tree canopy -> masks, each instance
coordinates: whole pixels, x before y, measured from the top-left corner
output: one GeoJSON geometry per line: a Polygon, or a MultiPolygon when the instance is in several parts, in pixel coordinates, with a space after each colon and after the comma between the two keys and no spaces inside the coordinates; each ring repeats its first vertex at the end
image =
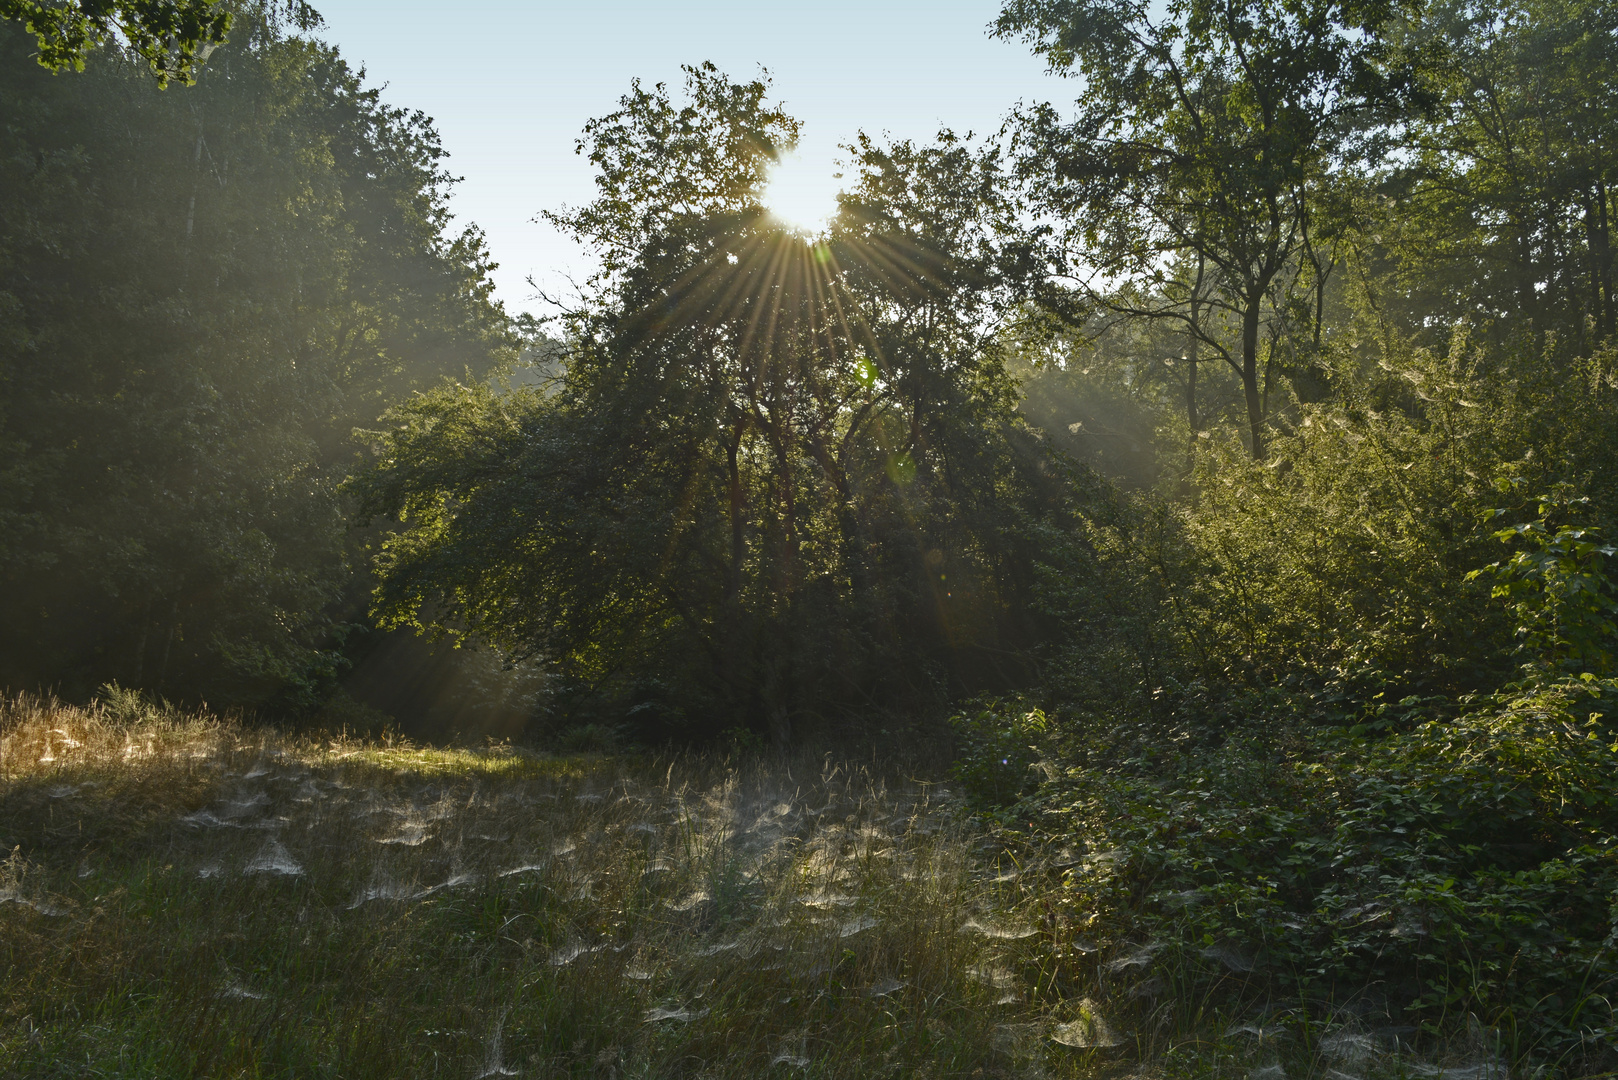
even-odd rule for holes
{"type": "Polygon", "coordinates": [[[73,693],[111,678],[180,696],[241,703],[313,699],[339,666],[339,630],[357,615],[349,560],[360,555],[347,531],[337,487],[356,457],[350,434],[403,394],[449,373],[482,372],[515,346],[485,275],[489,264],[478,233],[449,234],[443,152],[427,118],[386,105],[331,48],[242,16],[231,43],[183,97],[158,92],[133,61],[109,54],[79,77],[56,78],[19,59],[27,47],[18,29],[0,26],[11,62],[0,67],[0,168],[8,196],[0,210],[0,587],[8,615],[0,629],[1,679],[38,681],[73,693]]]}
{"type": "Polygon", "coordinates": [[[344,636],[394,626],[487,646],[551,673],[550,722],[606,721],[657,739],[744,728],[786,742],[805,725],[937,712],[975,695],[1026,692],[1095,712],[1174,700],[1174,686],[1442,696],[1506,683],[1525,662],[1507,610],[1467,575],[1500,558],[1480,515],[1578,506],[1513,542],[1611,528],[1611,191],[1607,89],[1613,14],[1596,0],[1487,9],[1461,4],[1176,1],[1167,7],[1013,0],[994,27],[1072,78],[1076,101],[1022,108],[1000,139],[850,140],[837,217],[812,238],[782,228],[762,201],[766,177],[800,130],[763,80],[733,81],[710,64],[687,68],[682,86],[636,84],[578,143],[597,174],[594,199],[546,216],[599,259],[599,272],[544,326],[511,324],[491,294],[481,237],[449,232],[444,154],[426,117],[391,107],[281,9],[248,8],[182,105],[157,92],[127,49],[66,80],[18,62],[4,76],[11,200],[0,216],[4,583],[17,610],[13,674],[83,687],[110,678],[237,701],[319,700],[345,661],[344,636]]]}
{"type": "Polygon", "coordinates": [[[933,700],[948,688],[1014,683],[1017,651],[1034,638],[1027,602],[1007,599],[1033,581],[1026,526],[1056,506],[1051,463],[1010,409],[1014,394],[995,345],[995,328],[1038,288],[1041,262],[1016,232],[993,155],[945,133],[935,145],[851,146],[858,175],[828,236],[805,240],[777,226],[757,200],[768,166],[795,141],[796,123],[768,102],[764,82],[736,83],[709,66],[688,69],[683,103],[664,86],[634,88],[615,113],[591,123],[580,146],[598,168],[596,201],[551,219],[602,254],[602,268],[582,306],[564,316],[566,370],[555,389],[503,396],[483,387],[446,388],[397,411],[379,471],[365,481],[369,509],[403,516],[406,528],[387,543],[378,598],[385,618],[483,635],[513,651],[545,656],[591,700],[618,703],[652,724],[750,725],[785,738],[794,714],[933,700]]]}
{"type": "MultiPolygon", "coordinates": [[[[88,55],[112,42],[121,44],[146,63],[160,88],[173,79],[188,85],[195,81],[197,70],[215,48],[225,43],[232,25],[233,13],[222,0],[0,0],[0,18],[18,22],[37,40],[36,61],[50,71],[83,70],[88,55]]],[[[301,21],[309,25],[316,17],[302,3],[292,5],[301,21]]]]}
{"type": "Polygon", "coordinates": [[[1410,62],[1394,56],[1382,31],[1399,10],[1395,4],[1314,0],[1308,3],[1177,0],[1161,11],[1129,3],[1013,0],[994,27],[999,36],[1027,38],[1053,71],[1083,79],[1073,117],[1050,105],[1033,107],[1019,117],[1018,168],[1038,207],[1056,219],[1067,240],[1068,264],[1083,288],[1122,314],[1165,320],[1230,366],[1243,386],[1251,454],[1263,459],[1271,375],[1284,337],[1318,337],[1320,295],[1337,260],[1334,251],[1353,165],[1365,159],[1378,126],[1416,106],[1420,96],[1410,62]]]}

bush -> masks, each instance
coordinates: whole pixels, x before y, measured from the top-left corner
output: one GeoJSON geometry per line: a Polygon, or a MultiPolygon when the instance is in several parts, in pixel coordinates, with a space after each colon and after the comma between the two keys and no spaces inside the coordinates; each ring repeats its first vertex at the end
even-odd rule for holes
{"type": "MultiPolygon", "coordinates": [[[[1046,692],[1069,709],[1129,720],[1169,713],[1175,684],[1221,687],[1220,692],[1279,689],[1309,697],[1349,721],[1370,702],[1423,699],[1431,716],[1462,694],[1498,689],[1517,675],[1514,633],[1528,613],[1497,603],[1470,572],[1498,557],[1491,514],[1512,522],[1534,519],[1537,492],[1555,492],[1548,548],[1518,556],[1510,589],[1524,601],[1548,595],[1526,571],[1557,573],[1558,560],[1583,560],[1570,585],[1594,581],[1599,544],[1590,538],[1618,512],[1610,475],[1618,397],[1610,353],[1573,363],[1527,348],[1484,350],[1471,346],[1462,328],[1444,353],[1386,342],[1379,366],[1365,372],[1344,356],[1331,402],[1290,407],[1264,462],[1254,462],[1235,437],[1199,439],[1189,491],[1092,502],[1072,532],[1047,538],[1040,601],[1064,628],[1045,665],[1046,692]]],[[[1558,646],[1565,653],[1593,648],[1584,638],[1558,646]]],[[[1568,601],[1601,599],[1607,592],[1586,590],[1568,601]]]]}
{"type": "Polygon", "coordinates": [[[990,699],[951,717],[949,723],[956,735],[957,755],[951,775],[961,785],[971,806],[984,813],[1013,804],[1036,788],[1039,778],[1034,768],[1048,752],[1040,747],[1051,731],[1045,714],[1020,699],[1006,701],[990,699]]]}
{"type": "Polygon", "coordinates": [[[1618,990],[1618,930],[1613,907],[1618,888],[1618,745],[1604,717],[1618,702],[1618,683],[1585,677],[1473,701],[1458,718],[1375,739],[1302,723],[1245,725],[1212,742],[1187,731],[1177,740],[1152,727],[1124,728],[1022,803],[1011,818],[1042,817],[1042,831],[1086,842],[1085,860],[1067,872],[1064,905],[1069,926],[1101,928],[1102,941],[1072,938],[1063,955],[1075,979],[1112,979],[1114,993],[1171,977],[1177,1002],[1203,1000],[1208,987],[1239,972],[1266,1001],[1298,1001],[1319,1018],[1354,1000],[1437,1036],[1474,1017],[1499,1033],[1515,1056],[1544,1061],[1609,1049],[1615,1019],[1607,999],[1618,990]],[[1106,972],[1097,962],[1127,946],[1145,960],[1106,972]]]}
{"type": "MultiPolygon", "coordinates": [[[[1493,582],[1492,597],[1509,601],[1521,650],[1531,657],[1528,671],[1609,674],[1613,669],[1618,610],[1614,583],[1606,571],[1606,562],[1618,549],[1601,543],[1599,531],[1568,522],[1567,517],[1583,515],[1590,503],[1590,499],[1551,495],[1540,498],[1537,519],[1495,532],[1494,537],[1505,542],[1525,541],[1511,557],[1470,573],[1467,580],[1487,579],[1493,582]]],[[[1504,510],[1492,512],[1493,518],[1505,515],[1504,510]]]]}

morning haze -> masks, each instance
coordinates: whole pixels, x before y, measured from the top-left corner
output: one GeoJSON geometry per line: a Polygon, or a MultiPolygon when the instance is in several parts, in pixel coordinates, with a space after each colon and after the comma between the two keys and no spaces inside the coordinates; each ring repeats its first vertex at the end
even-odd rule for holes
{"type": "Polygon", "coordinates": [[[1618,323],[1612,223],[1618,212],[1618,5],[1609,0],[1451,2],[1006,0],[1002,5],[323,5],[235,0],[0,3],[0,1076],[1064,1077],[1073,1080],[1597,1080],[1618,1072],[1613,902],[1618,895],[1618,323]]]}

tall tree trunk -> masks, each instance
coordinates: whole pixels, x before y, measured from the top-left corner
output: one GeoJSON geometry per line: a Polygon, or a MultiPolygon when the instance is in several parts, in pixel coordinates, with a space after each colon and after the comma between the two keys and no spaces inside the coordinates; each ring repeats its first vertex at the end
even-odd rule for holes
{"type": "Polygon", "coordinates": [[[1597,182],[1585,206],[1585,219],[1590,262],[1591,303],[1598,333],[1603,339],[1613,333],[1612,267],[1613,261],[1605,184],[1597,182]]]}
{"type": "Polygon", "coordinates": [[[1264,406],[1260,391],[1257,364],[1260,312],[1264,291],[1258,288],[1249,297],[1243,314],[1241,374],[1249,421],[1252,458],[1260,462],[1266,458],[1264,431],[1264,406]]]}
{"type": "Polygon", "coordinates": [[[745,433],[746,420],[738,418],[734,422],[727,448],[728,507],[731,533],[729,564],[726,569],[722,639],[725,644],[722,651],[720,677],[730,694],[732,707],[739,719],[746,712],[748,695],[742,667],[750,653],[747,647],[741,597],[746,551],[745,493],[739,467],[739,449],[745,433]]]}
{"type": "Polygon", "coordinates": [[[782,544],[778,574],[778,588],[782,596],[789,598],[795,594],[797,551],[797,524],[795,479],[792,472],[791,435],[785,424],[772,425],[770,436],[778,473],[781,513],[782,544]]]}
{"type": "Polygon", "coordinates": [[[1191,290],[1190,305],[1190,329],[1188,347],[1183,357],[1189,366],[1187,377],[1187,411],[1189,431],[1187,453],[1187,476],[1194,470],[1197,441],[1200,429],[1200,419],[1197,406],[1197,399],[1200,353],[1200,296],[1206,269],[1205,256],[1199,254],[1197,274],[1191,290]]]}
{"type": "Polygon", "coordinates": [[[1518,278],[1516,283],[1517,301],[1520,310],[1526,317],[1535,335],[1539,334],[1543,328],[1543,319],[1536,315],[1542,306],[1534,288],[1534,263],[1528,226],[1514,220],[1516,235],[1518,278]]]}
{"type": "Polygon", "coordinates": [[[1189,365],[1187,381],[1187,399],[1188,423],[1193,447],[1200,429],[1197,402],[1199,351],[1199,341],[1193,337],[1185,360],[1189,365]]]}
{"type": "Polygon", "coordinates": [[[731,535],[731,549],[726,582],[725,605],[727,616],[733,617],[739,616],[741,583],[745,553],[745,497],[739,469],[739,449],[744,433],[744,424],[736,422],[727,449],[728,483],[728,507],[731,535]]]}
{"type": "Polygon", "coordinates": [[[841,458],[825,440],[817,435],[809,441],[810,452],[830,482],[836,497],[835,519],[838,527],[839,550],[843,568],[848,575],[852,595],[861,597],[866,586],[866,579],[858,518],[855,512],[851,486],[841,458]]]}
{"type": "Polygon", "coordinates": [[[1615,318],[1613,288],[1613,269],[1614,257],[1611,235],[1609,211],[1609,192],[1605,182],[1597,184],[1597,204],[1602,253],[1601,272],[1601,286],[1603,298],[1602,333],[1609,338],[1618,326],[1618,318],[1615,318]]]}

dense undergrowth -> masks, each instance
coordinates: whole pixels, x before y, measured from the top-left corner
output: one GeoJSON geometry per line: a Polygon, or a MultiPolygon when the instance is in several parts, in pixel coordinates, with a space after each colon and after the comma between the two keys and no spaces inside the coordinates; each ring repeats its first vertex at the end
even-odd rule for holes
{"type": "Polygon", "coordinates": [[[1618,1064],[1612,997],[1618,986],[1618,732],[1618,591],[1611,570],[1614,373],[1611,350],[1568,362],[1524,346],[1475,350],[1458,331],[1447,351],[1390,347],[1376,368],[1344,374],[1329,406],[1299,404],[1295,421],[1258,463],[1215,439],[1192,453],[1185,491],[1097,501],[1074,532],[1052,536],[1044,597],[1066,636],[1046,652],[1045,680],[1025,697],[984,701],[956,717],[961,754],[955,768],[970,803],[1012,843],[1074,838],[1076,866],[1049,898],[1051,917],[1084,929],[1056,960],[1096,987],[1115,1021],[1154,1035],[1157,1064],[1220,1069],[1219,1030],[1275,1046],[1278,1064],[1312,1027],[1351,1016],[1358,1032],[1337,1045],[1343,1075],[1412,1069],[1401,1052],[1454,1069],[1570,1076],[1609,1074],[1618,1064]],[[1245,1006],[1262,1018],[1219,1027],[1245,1006]]]}
{"type": "Polygon", "coordinates": [[[1263,1018],[1248,1033],[1255,1040],[1286,1039],[1329,1017],[1353,1016],[1367,1038],[1346,1046],[1362,1067],[1393,1048],[1433,1048],[1473,1034],[1472,1066],[1584,1076],[1611,1070],[1615,1058],[1612,995],[1618,987],[1618,743],[1607,720],[1618,688],[1608,681],[1577,679],[1515,690],[1468,703],[1457,716],[1391,731],[1310,723],[1279,700],[1250,702],[1254,718],[1247,724],[1143,723],[1075,736],[1034,711],[1005,704],[959,718],[968,751],[957,769],[971,799],[989,810],[1009,836],[1082,838],[1073,871],[1047,897],[1052,917],[1085,932],[1057,944],[1057,963],[1106,987],[1119,1016],[1132,1015],[1145,1030],[1208,1031],[1206,1010],[1244,1000],[1263,1018]]]}
{"type": "Polygon", "coordinates": [[[1445,730],[1421,729],[1375,747],[1352,736],[1271,740],[1117,731],[996,821],[933,783],[825,760],[555,756],[515,748],[427,749],[396,741],[304,736],[156,708],[127,693],[82,709],[12,698],[0,716],[0,837],[9,852],[0,889],[0,1074],[18,1076],[1109,1076],[1142,1070],[1161,1076],[1501,1076],[1513,1062],[1584,1072],[1608,1023],[1609,926],[1565,919],[1613,882],[1602,786],[1611,784],[1610,746],[1573,719],[1583,700],[1557,693],[1509,703],[1445,730]],[[1514,951],[1513,985],[1538,1011],[1509,1015],[1477,993],[1514,951]]]}

